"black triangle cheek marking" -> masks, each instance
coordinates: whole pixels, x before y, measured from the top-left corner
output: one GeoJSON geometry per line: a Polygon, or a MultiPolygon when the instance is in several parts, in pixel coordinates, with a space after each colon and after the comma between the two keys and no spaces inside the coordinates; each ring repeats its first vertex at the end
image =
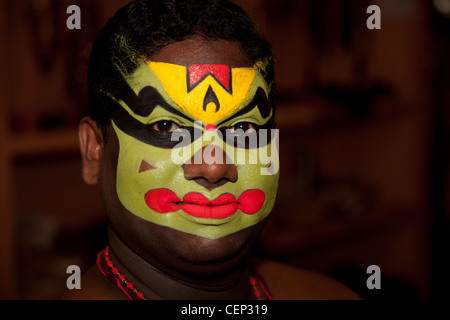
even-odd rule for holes
{"type": "Polygon", "coordinates": [[[211,86],[209,86],[204,98],[203,105],[203,110],[206,112],[208,104],[210,103],[214,103],[216,106],[215,112],[218,112],[220,109],[220,103],[214,91],[211,86]]]}

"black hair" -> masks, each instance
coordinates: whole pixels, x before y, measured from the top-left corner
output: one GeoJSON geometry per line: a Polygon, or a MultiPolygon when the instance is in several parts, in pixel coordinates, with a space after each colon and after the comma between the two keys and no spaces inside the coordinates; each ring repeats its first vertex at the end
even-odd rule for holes
{"type": "Polygon", "coordinates": [[[100,126],[105,137],[111,119],[118,106],[113,98],[120,99],[125,83],[122,74],[129,74],[136,68],[143,57],[147,58],[156,53],[164,47],[172,43],[184,40],[196,35],[213,40],[225,40],[237,43],[243,52],[252,63],[261,62],[264,66],[261,71],[266,81],[272,87],[270,99],[274,107],[274,81],[273,62],[271,46],[260,33],[256,25],[240,7],[226,0],[139,0],[130,3],[121,9],[110,19],[102,30],[94,44],[90,58],[88,77],[88,90],[89,94],[88,113],[100,126]]]}

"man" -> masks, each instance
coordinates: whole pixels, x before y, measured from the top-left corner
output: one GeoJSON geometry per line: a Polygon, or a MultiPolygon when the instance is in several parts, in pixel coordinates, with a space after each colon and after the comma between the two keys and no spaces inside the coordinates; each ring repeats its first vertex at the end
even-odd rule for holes
{"type": "Polygon", "coordinates": [[[81,281],[82,289],[66,293],[66,299],[339,299],[357,298],[353,292],[336,282],[323,276],[267,261],[251,260],[249,254],[261,231],[274,204],[278,182],[277,135],[274,126],[274,79],[271,49],[242,9],[228,1],[162,0],[143,0],[129,4],[118,12],[105,26],[93,48],[89,73],[89,116],[81,121],[79,131],[83,168],[82,175],[87,184],[99,184],[108,220],[109,246],[98,255],[97,264],[84,274],[81,281]]]}

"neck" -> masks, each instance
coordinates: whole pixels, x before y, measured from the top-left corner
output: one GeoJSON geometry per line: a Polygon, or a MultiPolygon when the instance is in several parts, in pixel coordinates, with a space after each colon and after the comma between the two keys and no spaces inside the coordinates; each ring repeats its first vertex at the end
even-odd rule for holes
{"type": "Polygon", "coordinates": [[[114,264],[126,278],[130,282],[148,299],[157,299],[180,300],[192,299],[197,300],[209,299],[218,300],[243,300],[252,297],[249,279],[250,275],[250,265],[246,264],[227,275],[223,275],[208,279],[208,281],[203,283],[197,279],[187,277],[182,280],[160,270],[145,260],[137,254],[118,238],[116,234],[110,230],[109,235],[110,248],[109,253],[110,257],[114,264]]]}

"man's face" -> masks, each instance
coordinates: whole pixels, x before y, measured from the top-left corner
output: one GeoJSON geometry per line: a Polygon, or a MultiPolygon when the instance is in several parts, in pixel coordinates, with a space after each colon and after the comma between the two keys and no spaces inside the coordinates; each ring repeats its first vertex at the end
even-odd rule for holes
{"type": "MultiPolygon", "coordinates": [[[[188,40],[167,46],[156,55],[143,62],[135,72],[125,78],[130,88],[130,92],[125,99],[119,101],[121,106],[111,122],[118,149],[116,159],[110,167],[116,179],[106,178],[108,193],[112,192],[120,202],[122,209],[110,208],[114,215],[131,215],[150,223],[148,228],[159,228],[189,235],[189,239],[199,238],[214,240],[239,234],[242,243],[246,238],[246,230],[253,235],[273,208],[278,182],[278,147],[275,139],[271,134],[273,123],[273,110],[268,100],[269,86],[262,77],[257,66],[250,65],[239,49],[226,41],[218,42],[219,47],[203,40],[188,40]],[[266,129],[267,139],[260,134],[260,129],[266,129]],[[115,182],[112,190],[111,180],[115,182]]],[[[121,218],[109,217],[118,229],[126,221],[121,218]]],[[[152,230],[142,228],[144,222],[136,232],[144,234],[152,230]]]]}

